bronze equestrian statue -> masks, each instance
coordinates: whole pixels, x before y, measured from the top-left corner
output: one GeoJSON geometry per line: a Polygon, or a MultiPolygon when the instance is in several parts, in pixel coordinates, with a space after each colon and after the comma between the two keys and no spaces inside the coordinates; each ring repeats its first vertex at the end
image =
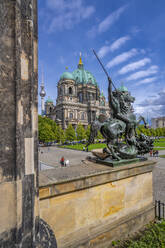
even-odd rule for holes
{"type": "Polygon", "coordinates": [[[106,140],[107,148],[103,150],[106,155],[105,157],[109,157],[113,160],[130,159],[135,158],[141,154],[148,153],[153,147],[153,140],[146,136],[141,134],[139,138],[136,132],[136,129],[142,120],[146,129],[147,125],[145,121],[144,117],[140,116],[140,117],[137,121],[133,110],[132,103],[136,100],[130,94],[126,88],[116,89],[112,82],[112,81],[102,64],[94,50],[94,53],[106,74],[108,78],[108,96],[109,106],[111,110],[111,117],[109,118],[102,114],[91,124],[90,136],[88,141],[87,146],[94,142],[94,138],[97,136],[97,132],[100,131],[102,135],[106,140]],[[112,85],[113,85],[116,90],[112,91],[112,85]]]}

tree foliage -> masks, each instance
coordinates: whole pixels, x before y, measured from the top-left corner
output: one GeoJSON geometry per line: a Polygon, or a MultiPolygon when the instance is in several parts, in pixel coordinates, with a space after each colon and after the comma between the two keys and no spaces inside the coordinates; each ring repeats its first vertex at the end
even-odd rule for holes
{"type": "Polygon", "coordinates": [[[84,128],[81,123],[79,124],[78,124],[76,132],[77,132],[77,140],[80,140],[78,141],[85,139],[86,137],[86,133],[84,128]]]}
{"type": "Polygon", "coordinates": [[[161,128],[155,128],[157,129],[150,128],[146,129],[144,126],[145,125],[139,125],[136,130],[138,135],[140,135],[140,133],[142,133],[148,136],[157,137],[165,136],[165,127],[161,128]]]}
{"type": "Polygon", "coordinates": [[[56,138],[56,123],[50,119],[48,118],[39,116],[38,119],[38,126],[39,136],[38,134],[39,140],[40,142],[44,142],[45,143],[54,141],[56,138]]]}
{"type": "MultiPolygon", "coordinates": [[[[39,140],[41,142],[47,143],[48,142],[56,141],[59,143],[64,143],[65,140],[72,141],[76,140],[76,134],[77,132],[77,140],[89,139],[90,133],[90,126],[89,124],[86,130],[85,130],[82,125],[83,124],[78,124],[77,128],[76,133],[72,125],[70,123],[67,129],[65,131],[52,120],[50,118],[44,117],[43,117],[39,115],[38,120],[39,140]]],[[[157,129],[150,128],[146,129],[143,125],[139,125],[136,130],[136,131],[139,136],[141,132],[148,136],[154,137],[158,137],[165,136],[165,127],[161,128],[155,128],[157,129]]],[[[100,132],[99,131],[96,139],[103,139],[103,138],[100,132]]]]}
{"type": "Polygon", "coordinates": [[[86,130],[86,138],[88,141],[90,134],[90,130],[91,126],[89,124],[86,130]]]}
{"type": "Polygon", "coordinates": [[[65,134],[66,140],[71,141],[72,141],[76,140],[76,136],[75,131],[72,125],[70,123],[65,131],[65,134]]]}
{"type": "Polygon", "coordinates": [[[65,139],[65,133],[63,129],[59,126],[57,126],[56,132],[57,130],[56,135],[56,139],[58,143],[64,143],[65,139]]]}

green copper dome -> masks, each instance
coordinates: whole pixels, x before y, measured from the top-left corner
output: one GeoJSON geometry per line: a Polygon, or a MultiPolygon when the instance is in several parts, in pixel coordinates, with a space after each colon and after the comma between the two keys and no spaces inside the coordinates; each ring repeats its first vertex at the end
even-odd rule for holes
{"type": "Polygon", "coordinates": [[[119,87],[118,90],[124,92],[128,92],[128,89],[123,85],[119,87]]]}
{"type": "Polygon", "coordinates": [[[47,98],[46,103],[53,103],[53,101],[49,96],[48,99],[47,98]]]}
{"type": "Polygon", "coordinates": [[[100,97],[105,97],[103,91],[103,89],[100,95],[100,97]]]}
{"type": "Polygon", "coordinates": [[[61,75],[60,79],[69,79],[74,80],[74,78],[72,74],[72,73],[66,71],[61,75]]]}
{"type": "Polygon", "coordinates": [[[95,78],[92,74],[92,73],[84,69],[84,66],[82,62],[81,57],[80,58],[79,62],[78,67],[77,69],[73,71],[72,76],[73,74],[74,80],[75,80],[77,84],[92,84],[96,86],[97,86],[97,83],[95,78]]]}

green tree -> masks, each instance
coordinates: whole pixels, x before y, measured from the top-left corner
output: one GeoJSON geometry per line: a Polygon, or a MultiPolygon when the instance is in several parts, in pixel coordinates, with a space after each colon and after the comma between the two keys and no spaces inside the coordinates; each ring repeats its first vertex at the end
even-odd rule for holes
{"type": "Polygon", "coordinates": [[[55,139],[55,135],[51,128],[52,127],[48,124],[43,122],[43,123],[39,125],[39,140],[45,143],[54,141],[55,139]]]}
{"type": "Polygon", "coordinates": [[[86,138],[88,141],[90,134],[90,130],[91,126],[89,124],[86,130],[86,138]]]}
{"type": "Polygon", "coordinates": [[[81,123],[79,124],[78,124],[76,132],[77,132],[77,140],[82,140],[86,138],[86,133],[84,128],[81,123]]]}
{"type": "Polygon", "coordinates": [[[45,117],[43,117],[39,115],[38,118],[38,125],[39,137],[39,141],[46,142],[50,142],[56,140],[57,130],[57,126],[55,122],[49,118],[45,117]]]}
{"type": "Polygon", "coordinates": [[[72,125],[70,123],[65,131],[65,134],[66,140],[71,141],[72,141],[76,140],[76,136],[75,131],[72,125]]]}
{"type": "Polygon", "coordinates": [[[57,133],[56,134],[56,139],[58,143],[64,143],[65,139],[65,133],[63,129],[62,130],[61,126],[57,126],[56,129],[57,133]]]}

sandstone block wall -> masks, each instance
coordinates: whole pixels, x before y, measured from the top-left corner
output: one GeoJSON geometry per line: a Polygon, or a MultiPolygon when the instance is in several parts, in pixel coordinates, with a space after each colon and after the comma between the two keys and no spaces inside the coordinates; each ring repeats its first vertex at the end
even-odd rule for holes
{"type": "Polygon", "coordinates": [[[59,182],[49,185],[40,187],[40,215],[51,227],[55,234],[59,248],[68,247],[89,247],[106,247],[102,244],[110,244],[112,240],[119,238],[126,237],[127,234],[136,231],[144,225],[154,218],[152,187],[152,165],[147,162],[143,164],[137,165],[122,166],[116,169],[109,169],[109,171],[103,174],[91,175],[87,177],[77,179],[65,182],[59,182]]]}
{"type": "Polygon", "coordinates": [[[0,198],[1,196],[0,205],[1,220],[0,223],[0,247],[32,247],[35,237],[35,216],[38,216],[38,209],[37,205],[38,199],[38,190],[37,192],[38,182],[37,174],[38,166],[38,152],[37,121],[38,115],[37,102],[38,64],[37,60],[38,56],[37,45],[38,41],[37,12],[37,0],[2,0],[0,3],[0,198]]]}

